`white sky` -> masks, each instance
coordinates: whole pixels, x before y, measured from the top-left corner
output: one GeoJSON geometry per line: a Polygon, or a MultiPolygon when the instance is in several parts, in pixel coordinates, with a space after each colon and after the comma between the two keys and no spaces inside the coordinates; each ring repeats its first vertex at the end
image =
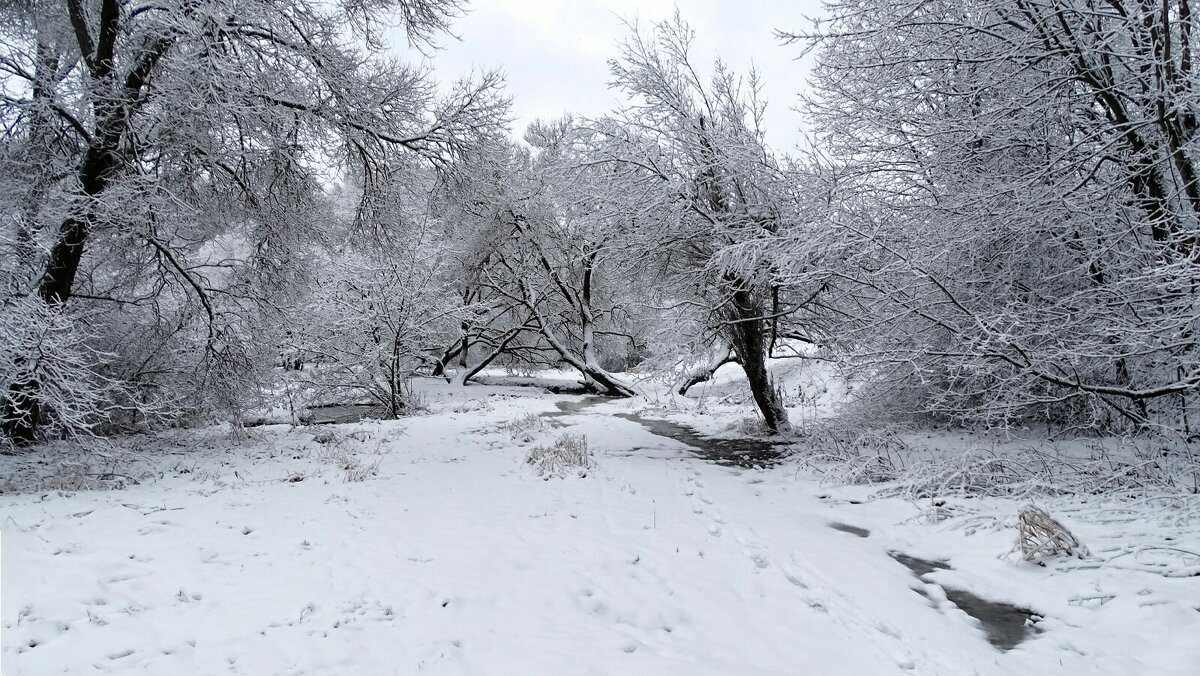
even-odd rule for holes
{"type": "Polygon", "coordinates": [[[718,54],[733,70],[744,74],[753,63],[765,81],[765,97],[769,102],[766,121],[769,141],[780,150],[790,150],[799,137],[799,116],[792,109],[804,84],[805,65],[795,60],[801,49],[796,45],[782,46],[772,33],[776,29],[799,31],[809,25],[806,17],[820,14],[822,0],[593,0],[472,0],[468,15],[455,22],[454,31],[462,40],[442,39],[442,50],[432,55],[432,63],[440,79],[451,81],[474,69],[501,68],[507,75],[509,94],[513,97],[514,133],[518,137],[532,119],[561,116],[565,111],[595,116],[614,109],[619,93],[608,89],[607,59],[617,56],[617,42],[628,34],[621,18],[638,19],[646,29],[651,22],[669,18],[676,7],[698,33],[692,55],[698,66],[708,66],[718,54]]]}

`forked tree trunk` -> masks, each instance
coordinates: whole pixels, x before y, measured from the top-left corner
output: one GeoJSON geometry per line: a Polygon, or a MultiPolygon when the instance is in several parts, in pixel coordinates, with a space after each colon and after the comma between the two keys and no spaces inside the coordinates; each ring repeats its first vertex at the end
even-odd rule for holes
{"type": "Polygon", "coordinates": [[[635,396],[635,392],[627,385],[601,367],[594,359],[590,361],[572,352],[550,326],[546,323],[542,317],[538,316],[538,328],[546,340],[562,359],[582,374],[589,389],[593,389],[600,393],[616,397],[630,397],[635,396]]]}
{"type": "MultiPolygon", "coordinates": [[[[81,54],[90,74],[90,85],[98,88],[91,107],[96,121],[89,145],[83,155],[78,172],[81,202],[78,213],[64,220],[46,262],[38,287],[38,296],[53,309],[59,307],[70,298],[87,239],[96,218],[94,203],[105,191],[121,164],[120,155],[130,116],[143,101],[143,92],[156,65],[171,46],[173,38],[162,37],[149,41],[133,57],[123,79],[116,77],[116,40],[120,37],[121,5],[117,0],[104,0],[94,34],[89,28],[82,1],[72,0],[67,4],[81,54]]],[[[23,445],[33,442],[43,413],[39,397],[40,380],[31,367],[25,376],[10,385],[4,401],[3,433],[13,443],[23,445]]]]}
{"type": "MultiPolygon", "coordinates": [[[[457,340],[451,345],[445,349],[441,357],[435,361],[434,365],[431,372],[431,376],[440,377],[445,376],[445,369],[455,357],[459,356],[463,350],[464,346],[468,345],[469,337],[465,336],[460,340],[457,340]]],[[[460,359],[460,364],[465,360],[460,359]]]]}

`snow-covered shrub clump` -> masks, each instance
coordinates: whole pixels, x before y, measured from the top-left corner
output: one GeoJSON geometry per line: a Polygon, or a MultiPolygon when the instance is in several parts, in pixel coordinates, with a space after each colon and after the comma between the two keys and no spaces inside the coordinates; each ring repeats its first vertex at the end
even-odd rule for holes
{"type": "Polygon", "coordinates": [[[530,442],[546,429],[545,420],[535,413],[528,413],[516,417],[500,425],[501,430],[507,432],[516,440],[523,442],[530,442]]]}
{"type": "Polygon", "coordinates": [[[1086,558],[1090,552],[1066,527],[1043,510],[1033,505],[1026,505],[1020,509],[1018,516],[1018,546],[1025,561],[1038,562],[1057,557],[1071,557],[1086,558]]]}
{"type": "Polygon", "coordinates": [[[551,446],[533,448],[526,457],[525,463],[533,466],[538,475],[545,478],[556,477],[564,477],[571,474],[586,476],[586,471],[594,466],[593,458],[588,446],[587,438],[581,434],[566,433],[560,436],[551,446]]]}

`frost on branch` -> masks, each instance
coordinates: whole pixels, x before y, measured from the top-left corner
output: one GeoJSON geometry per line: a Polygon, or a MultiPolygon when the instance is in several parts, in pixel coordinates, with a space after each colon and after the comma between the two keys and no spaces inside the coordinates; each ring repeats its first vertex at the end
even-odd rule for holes
{"type": "Polygon", "coordinates": [[[37,416],[43,436],[50,438],[70,437],[94,433],[97,424],[119,418],[129,421],[144,420],[150,409],[139,411],[138,399],[129,387],[102,374],[109,356],[88,346],[88,336],[76,321],[60,308],[50,307],[35,296],[27,296],[0,307],[0,392],[8,392],[8,397],[0,396],[0,424],[6,426],[20,416],[37,416]],[[25,388],[24,383],[41,381],[41,388],[25,388]]]}
{"type": "Polygon", "coordinates": [[[1020,509],[1018,517],[1018,544],[1023,560],[1036,563],[1049,559],[1061,557],[1070,557],[1085,558],[1090,555],[1088,550],[1066,527],[1043,510],[1032,505],[1026,505],[1020,509]]]}

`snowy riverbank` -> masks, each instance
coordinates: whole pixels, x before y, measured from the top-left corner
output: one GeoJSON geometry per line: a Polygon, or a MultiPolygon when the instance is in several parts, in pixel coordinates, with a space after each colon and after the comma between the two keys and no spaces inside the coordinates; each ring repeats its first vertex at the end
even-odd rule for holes
{"type": "MultiPolygon", "coordinates": [[[[1189,673],[1200,659],[1200,577],[1163,577],[1150,567],[1068,561],[1040,568],[1008,558],[1018,501],[997,498],[951,500],[946,506],[877,495],[878,489],[824,484],[791,462],[764,471],[701,461],[682,444],[617,415],[646,405],[635,401],[606,402],[534,422],[526,414],[560,411],[556,403],[581,399],[525,388],[478,386],[457,390],[434,385],[425,393],[433,414],[394,421],[319,427],[265,426],[234,435],[224,428],[166,435],[121,470],[140,483],[115,490],[6,492],[0,496],[3,525],[3,673],[300,674],[470,673],[475,674],[822,674],[1189,673]],[[523,462],[528,450],[566,432],[586,434],[596,462],[585,477],[542,480],[523,462]],[[1038,616],[1032,627],[1005,639],[963,611],[960,592],[1030,610],[1038,616]],[[897,553],[946,564],[921,578],[888,553],[897,553]]],[[[1131,565],[1166,542],[1185,552],[1200,550],[1194,511],[1173,512],[1163,505],[1062,499],[1048,505],[1094,550],[1127,545],[1131,565]]],[[[30,481],[39,468],[12,457],[0,459],[6,477],[30,481]]]]}

